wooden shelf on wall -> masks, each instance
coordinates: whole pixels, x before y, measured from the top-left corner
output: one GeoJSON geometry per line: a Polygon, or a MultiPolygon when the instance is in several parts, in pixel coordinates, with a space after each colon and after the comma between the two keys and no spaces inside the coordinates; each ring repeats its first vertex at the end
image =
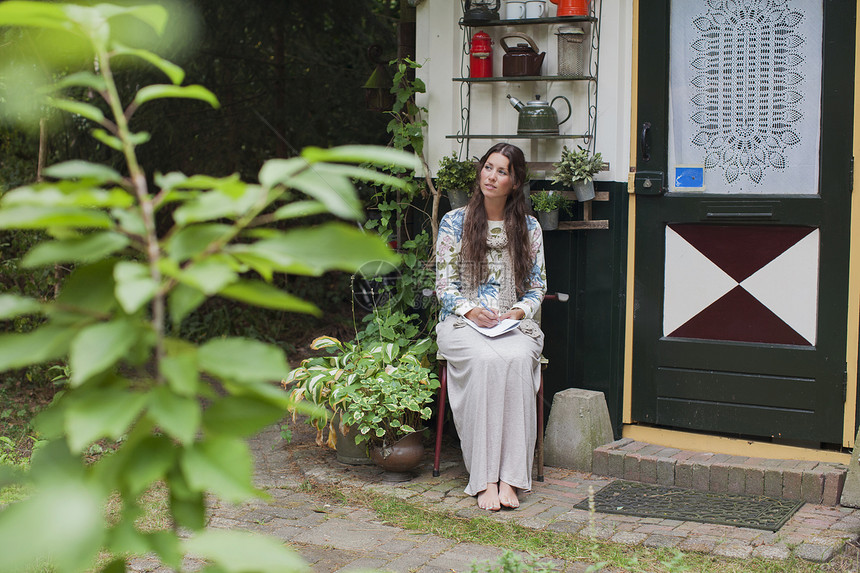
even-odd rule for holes
{"type": "Polygon", "coordinates": [[[584,230],[605,229],[609,229],[609,220],[584,220],[582,221],[565,221],[559,222],[557,230],[584,230]]]}
{"type": "MultiPolygon", "coordinates": [[[[594,199],[583,202],[583,219],[578,221],[563,221],[559,223],[558,230],[581,230],[604,229],[609,229],[609,220],[594,220],[591,218],[592,214],[592,203],[595,201],[605,202],[609,201],[609,193],[605,191],[600,192],[596,192],[594,199]]],[[[574,191],[561,191],[567,198],[575,200],[576,196],[574,191]]]]}

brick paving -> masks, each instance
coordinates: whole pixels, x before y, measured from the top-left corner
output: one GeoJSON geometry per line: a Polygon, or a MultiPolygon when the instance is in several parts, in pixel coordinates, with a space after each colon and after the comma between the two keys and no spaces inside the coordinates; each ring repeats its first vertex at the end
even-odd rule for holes
{"type": "MultiPolygon", "coordinates": [[[[817,503],[805,503],[778,532],[676,520],[597,513],[593,516],[572,507],[617,477],[645,477],[651,483],[677,484],[677,469],[681,463],[682,480],[689,478],[691,486],[714,491],[748,491],[752,474],[752,491],[767,491],[767,471],[775,467],[766,460],[730,459],[625,442],[620,447],[595,452],[595,468],[618,472],[608,476],[547,467],[545,483],[534,482],[532,492],[523,496],[518,510],[490,513],[478,509],[474,499],[462,493],[468,479],[456,447],[445,448],[440,477],[432,477],[432,452],[428,451],[422,467],[406,481],[396,481],[373,465],[350,466],[337,462],[334,452],[308,444],[285,445],[274,426],[249,441],[257,462],[256,485],[271,494],[270,502],[256,501],[239,506],[211,504],[209,527],[255,530],[272,535],[294,547],[317,573],[363,569],[427,573],[469,571],[474,562],[496,561],[505,548],[462,543],[434,535],[417,533],[380,523],[374,513],[366,509],[324,504],[302,490],[307,480],[336,487],[369,489],[429,508],[453,512],[462,517],[485,517],[502,522],[514,522],[529,529],[562,532],[630,546],[663,547],[735,558],[757,557],[782,561],[793,555],[813,562],[826,562],[839,553],[847,542],[857,540],[860,533],[860,510],[824,504],[829,467],[814,473],[817,464],[786,464],[782,487],[803,496],[803,478],[808,475],[807,495],[817,503]],[[636,470],[626,456],[636,456],[636,470]],[[727,472],[714,471],[725,465],[727,472]]],[[[129,570],[139,573],[167,573],[153,559],[137,559],[129,570]]],[[[578,572],[586,570],[589,563],[553,561],[557,571],[578,572]]],[[[191,561],[188,568],[203,567],[191,561]]]]}

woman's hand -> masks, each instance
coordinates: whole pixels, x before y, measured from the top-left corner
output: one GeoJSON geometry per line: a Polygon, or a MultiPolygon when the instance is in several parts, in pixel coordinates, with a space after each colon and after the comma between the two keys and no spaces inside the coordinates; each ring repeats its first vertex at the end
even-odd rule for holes
{"type": "Polygon", "coordinates": [[[516,320],[523,320],[525,317],[525,311],[520,308],[514,308],[509,311],[501,315],[499,318],[501,320],[509,318],[516,320]]]}
{"type": "Polygon", "coordinates": [[[464,316],[476,324],[481,327],[487,327],[487,328],[495,326],[499,323],[500,319],[499,315],[494,311],[481,307],[475,307],[466,313],[464,316]]]}

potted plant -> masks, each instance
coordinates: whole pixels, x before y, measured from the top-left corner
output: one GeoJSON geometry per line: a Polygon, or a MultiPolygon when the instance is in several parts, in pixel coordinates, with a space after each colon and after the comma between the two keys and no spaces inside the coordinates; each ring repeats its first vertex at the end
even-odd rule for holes
{"type": "Polygon", "coordinates": [[[439,168],[436,174],[436,184],[438,191],[446,193],[449,199],[452,210],[466,205],[472,192],[476,178],[476,166],[474,161],[460,161],[454,153],[449,156],[445,156],[441,159],[439,168]]]}
{"type": "Polygon", "coordinates": [[[562,193],[555,191],[548,191],[543,190],[531,193],[531,199],[533,208],[537,215],[542,229],[547,230],[553,230],[557,229],[558,225],[559,210],[562,208],[569,209],[569,202],[562,193]]]}
{"type": "Polygon", "coordinates": [[[411,470],[420,463],[423,453],[422,431],[425,422],[432,414],[430,404],[434,401],[439,385],[436,375],[429,367],[423,365],[420,359],[432,345],[432,339],[425,338],[402,348],[394,342],[380,342],[362,351],[360,361],[361,380],[349,386],[343,417],[345,423],[356,429],[356,443],[368,443],[372,460],[385,470],[400,472],[411,470]]]}
{"type": "Polygon", "coordinates": [[[329,356],[307,358],[282,381],[282,386],[290,391],[290,398],[293,405],[290,409],[295,417],[298,402],[306,402],[312,405],[311,409],[302,409],[308,413],[307,422],[317,429],[316,443],[320,446],[327,446],[337,451],[337,459],[343,463],[354,464],[371,463],[364,446],[359,447],[355,441],[355,431],[343,423],[343,414],[348,393],[348,385],[354,382],[359,359],[357,346],[349,342],[342,342],[335,338],[327,336],[322,336],[313,340],[309,348],[315,350],[327,350],[335,348],[339,351],[329,356]],[[327,428],[328,436],[323,438],[327,428]]]}
{"type": "Polygon", "coordinates": [[[428,355],[435,349],[431,338],[414,339],[417,328],[409,322],[415,317],[396,312],[376,311],[370,315],[370,323],[354,342],[343,342],[331,336],[318,337],[311,344],[311,349],[327,351],[331,355],[306,359],[281,384],[290,391],[293,405],[305,400],[320,408],[308,417],[308,422],[318,429],[317,444],[336,448],[340,462],[361,463],[369,451],[370,458],[380,466],[391,471],[406,471],[420,462],[423,455],[423,444],[419,430],[432,413],[429,405],[434,399],[439,383],[429,367],[428,355]],[[323,434],[327,428],[329,437],[324,441],[323,434]],[[407,436],[412,440],[400,443],[407,436]]]}
{"type": "Polygon", "coordinates": [[[571,150],[564,146],[561,154],[560,161],[553,164],[555,170],[552,180],[556,183],[560,183],[573,188],[579,201],[587,201],[594,198],[593,176],[603,169],[603,161],[600,152],[592,155],[584,148],[578,145],[578,150],[571,150]]]}

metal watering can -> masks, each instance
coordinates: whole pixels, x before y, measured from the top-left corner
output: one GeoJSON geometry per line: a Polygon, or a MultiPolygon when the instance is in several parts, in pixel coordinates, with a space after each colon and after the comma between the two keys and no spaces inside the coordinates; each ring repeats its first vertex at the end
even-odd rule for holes
{"type": "Polygon", "coordinates": [[[570,118],[572,110],[570,102],[565,96],[558,95],[549,102],[540,99],[540,95],[536,95],[535,99],[524,104],[516,98],[507,93],[511,104],[519,113],[517,133],[521,135],[557,135],[559,131],[559,125],[570,118]],[[564,100],[568,108],[568,112],[564,119],[558,121],[558,115],[552,104],[559,99],[564,100]]]}

